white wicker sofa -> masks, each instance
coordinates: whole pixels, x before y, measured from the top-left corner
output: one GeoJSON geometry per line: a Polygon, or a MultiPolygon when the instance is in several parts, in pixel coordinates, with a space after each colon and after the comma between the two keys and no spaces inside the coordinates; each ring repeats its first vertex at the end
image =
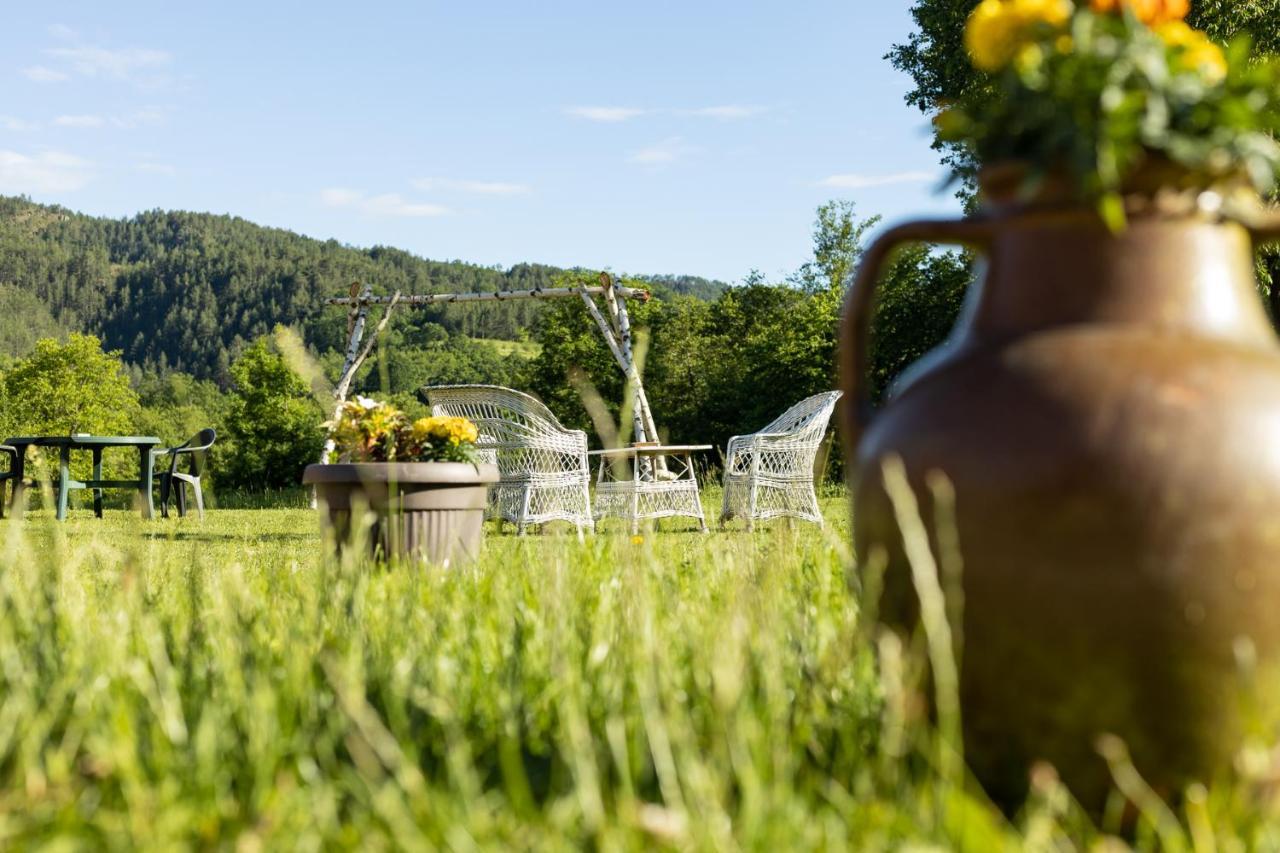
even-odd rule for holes
{"type": "Polygon", "coordinates": [[[478,445],[483,460],[498,465],[501,480],[490,490],[489,515],[515,524],[519,535],[530,525],[564,520],[579,530],[594,529],[589,492],[590,469],[587,454],[587,438],[585,432],[563,428],[551,411],[533,397],[513,389],[489,385],[430,386],[422,390],[436,415],[467,417],[476,424],[479,434],[478,445]]]}

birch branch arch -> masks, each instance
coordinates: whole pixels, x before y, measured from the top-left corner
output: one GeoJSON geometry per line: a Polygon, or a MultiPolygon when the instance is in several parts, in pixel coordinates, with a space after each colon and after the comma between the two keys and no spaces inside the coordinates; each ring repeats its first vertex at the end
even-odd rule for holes
{"type": "MultiPolygon", "coordinates": [[[[343,368],[335,390],[335,412],[345,402],[352,381],[396,307],[419,307],[441,304],[580,298],[594,320],[604,340],[625,378],[632,397],[632,422],[635,442],[657,441],[658,433],[634,356],[630,320],[627,307],[628,300],[649,301],[649,291],[619,285],[610,273],[600,273],[599,285],[562,288],[467,293],[376,296],[369,285],[353,284],[348,296],[328,298],[323,304],[347,306],[348,310],[348,342],[343,368]],[[386,309],[372,337],[364,342],[370,308],[385,304],[386,309]],[[602,297],[604,310],[597,304],[596,297],[602,297]]],[[[327,462],[333,448],[331,436],[326,443],[321,462],[327,462]]]]}

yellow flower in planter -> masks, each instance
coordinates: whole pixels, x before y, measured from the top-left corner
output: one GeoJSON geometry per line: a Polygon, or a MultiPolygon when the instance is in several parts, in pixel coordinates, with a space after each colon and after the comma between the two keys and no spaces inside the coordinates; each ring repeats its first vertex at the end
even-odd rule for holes
{"type": "Polygon", "coordinates": [[[456,446],[463,443],[474,443],[478,437],[478,430],[472,422],[464,418],[441,416],[433,416],[420,419],[413,424],[413,434],[415,441],[421,443],[429,440],[446,441],[456,446]]]}
{"type": "Polygon", "coordinates": [[[1227,63],[1223,51],[1204,32],[1194,29],[1183,21],[1178,20],[1166,22],[1157,27],[1156,32],[1176,53],[1180,65],[1187,70],[1199,71],[1212,82],[1218,82],[1225,78],[1227,71],[1227,63]]]}
{"type": "Polygon", "coordinates": [[[966,26],[965,43],[976,68],[989,72],[1001,71],[1030,44],[1047,30],[1051,31],[1061,29],[1071,17],[1074,8],[1071,0],[983,0],[971,15],[966,26]]]}

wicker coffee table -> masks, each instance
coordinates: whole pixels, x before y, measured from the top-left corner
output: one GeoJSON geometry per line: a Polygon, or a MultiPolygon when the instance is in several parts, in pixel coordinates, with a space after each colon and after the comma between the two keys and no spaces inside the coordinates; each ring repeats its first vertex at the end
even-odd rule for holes
{"type": "Polygon", "coordinates": [[[615,517],[630,520],[633,535],[638,533],[641,520],[683,516],[696,519],[702,531],[707,531],[697,480],[692,460],[693,454],[713,449],[711,445],[659,445],[653,444],[590,452],[600,460],[593,509],[595,518],[615,517]]]}

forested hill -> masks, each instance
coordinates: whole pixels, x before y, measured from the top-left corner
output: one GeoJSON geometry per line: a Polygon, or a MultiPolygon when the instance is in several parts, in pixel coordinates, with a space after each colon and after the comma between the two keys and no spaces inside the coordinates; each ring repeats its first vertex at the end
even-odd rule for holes
{"type": "MultiPolygon", "coordinates": [[[[378,291],[413,293],[490,291],[547,287],[562,270],[545,265],[521,264],[505,270],[456,261],[432,261],[386,246],[363,249],[261,226],[236,217],[198,213],[151,211],[126,219],[97,218],[22,198],[0,196],[0,353],[19,354],[39,337],[62,329],[96,333],[109,348],[122,350],[126,361],[153,369],[176,369],[202,378],[225,379],[230,362],[244,346],[281,323],[298,327],[310,343],[322,350],[337,348],[346,325],[340,311],[322,307],[323,298],[344,294],[353,281],[370,281],[378,291]]],[[[528,301],[442,307],[425,312],[423,320],[438,323],[454,334],[515,340],[531,325],[542,306],[528,301]]],[[[711,300],[724,289],[723,283],[687,276],[651,276],[655,291],[677,292],[711,300]]]]}

